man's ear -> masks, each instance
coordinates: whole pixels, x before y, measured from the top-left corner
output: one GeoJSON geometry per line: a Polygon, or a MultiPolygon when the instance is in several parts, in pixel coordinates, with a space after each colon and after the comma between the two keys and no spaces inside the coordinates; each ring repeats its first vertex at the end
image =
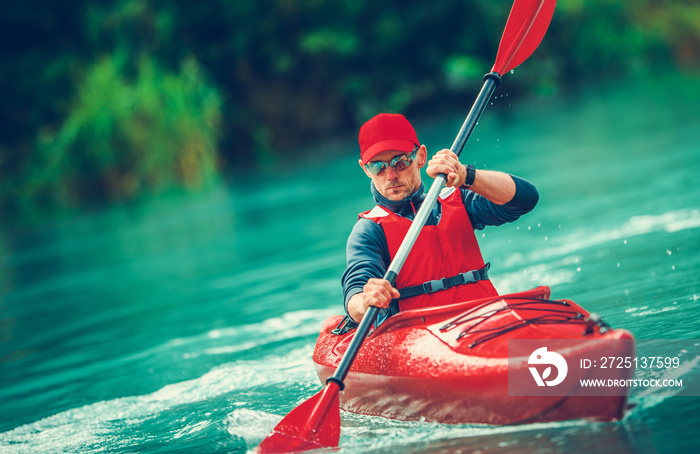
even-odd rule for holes
{"type": "Polygon", "coordinates": [[[361,159],[360,160],[359,158],[358,163],[366,175],[371,178],[371,176],[365,167],[361,159]]]}
{"type": "Polygon", "coordinates": [[[421,145],[418,151],[416,160],[419,168],[423,168],[426,165],[427,161],[427,149],[425,145],[421,145]]]}

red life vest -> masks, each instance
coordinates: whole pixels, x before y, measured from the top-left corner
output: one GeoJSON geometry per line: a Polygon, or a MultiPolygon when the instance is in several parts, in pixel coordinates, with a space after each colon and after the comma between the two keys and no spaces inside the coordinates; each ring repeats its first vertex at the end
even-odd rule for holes
{"type": "MultiPolygon", "coordinates": [[[[461,197],[460,191],[453,188],[446,188],[442,193],[439,201],[442,211],[438,225],[424,226],[398,275],[395,287],[399,289],[419,285],[428,281],[451,277],[469,270],[478,270],[485,266],[473,229],[461,197]]],[[[419,295],[399,300],[399,310],[438,306],[490,296],[499,296],[491,281],[487,279],[448,288],[435,293],[419,295]]],[[[412,221],[396,214],[385,208],[378,205],[373,210],[360,214],[361,217],[374,221],[382,227],[387,240],[390,255],[393,260],[410,226],[412,221]]]]}

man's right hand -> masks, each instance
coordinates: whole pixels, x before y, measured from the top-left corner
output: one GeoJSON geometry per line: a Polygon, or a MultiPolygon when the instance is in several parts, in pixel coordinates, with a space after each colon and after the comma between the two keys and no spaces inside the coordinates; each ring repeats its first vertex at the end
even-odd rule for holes
{"type": "Polygon", "coordinates": [[[367,282],[363,287],[363,291],[352,296],[348,302],[348,314],[357,322],[361,321],[369,306],[375,306],[381,308],[387,308],[393,299],[398,299],[400,295],[399,291],[395,288],[385,279],[371,278],[367,282]]]}

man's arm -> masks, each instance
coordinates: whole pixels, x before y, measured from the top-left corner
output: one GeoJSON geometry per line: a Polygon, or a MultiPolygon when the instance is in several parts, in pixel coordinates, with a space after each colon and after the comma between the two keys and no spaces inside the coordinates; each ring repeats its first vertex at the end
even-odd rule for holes
{"type": "MultiPolygon", "coordinates": [[[[475,177],[470,189],[474,192],[484,197],[490,201],[498,205],[503,205],[510,201],[514,196],[516,192],[516,185],[510,175],[501,172],[484,170],[476,170],[475,177]]],[[[436,178],[439,173],[443,173],[447,174],[446,187],[459,187],[464,185],[467,175],[467,170],[456,155],[449,150],[445,149],[440,151],[428,162],[427,173],[431,178],[436,178]]]]}
{"type": "Polygon", "coordinates": [[[462,199],[474,229],[483,229],[486,225],[497,226],[507,223],[516,221],[519,217],[531,211],[536,205],[539,199],[539,195],[535,186],[523,179],[512,175],[508,175],[515,184],[516,188],[515,194],[510,201],[501,205],[496,204],[490,201],[486,198],[469,190],[462,190],[462,199]]]}
{"type": "Polygon", "coordinates": [[[381,226],[372,221],[365,219],[359,219],[348,239],[346,252],[347,258],[347,267],[341,279],[344,293],[346,312],[357,322],[361,321],[369,306],[373,305],[383,308],[387,307],[392,299],[400,296],[398,291],[382,278],[390,261],[390,257],[386,240],[381,226]]]}
{"type": "MultiPolygon", "coordinates": [[[[525,180],[502,172],[483,170],[478,169],[475,173],[474,181],[468,191],[462,191],[463,200],[472,224],[475,229],[483,229],[485,225],[492,225],[496,226],[515,221],[521,216],[532,210],[539,200],[539,195],[534,185],[525,180]]],[[[434,178],[440,173],[445,173],[447,177],[446,186],[463,186],[467,176],[467,168],[460,163],[458,157],[447,149],[440,151],[429,161],[427,171],[428,175],[434,178]]]]}
{"type": "MultiPolygon", "coordinates": [[[[511,201],[515,195],[516,191],[516,186],[512,177],[508,174],[501,172],[477,169],[475,173],[475,178],[473,183],[469,189],[474,192],[484,197],[495,204],[499,205],[503,205],[511,201]]],[[[464,179],[459,179],[462,183],[457,187],[464,185],[464,179]]],[[[466,179],[466,168],[462,166],[465,177],[466,179]]]]}

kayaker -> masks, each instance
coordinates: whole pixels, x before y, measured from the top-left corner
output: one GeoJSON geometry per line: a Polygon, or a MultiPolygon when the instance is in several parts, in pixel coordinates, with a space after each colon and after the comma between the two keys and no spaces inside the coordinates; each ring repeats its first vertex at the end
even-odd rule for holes
{"type": "Polygon", "coordinates": [[[488,225],[495,226],[514,221],[534,208],[539,198],[536,187],[524,179],[503,172],[483,170],[461,164],[457,156],[447,149],[440,150],[428,162],[426,147],[419,142],[414,128],[403,115],[382,113],[366,122],[359,131],[360,166],[371,180],[371,191],[377,207],[360,215],[347,241],[347,268],[342,277],[346,313],[358,323],[370,305],[381,308],[377,324],[401,310],[445,304],[499,294],[488,279],[489,264],[484,264],[474,232],[488,225]],[[440,172],[447,175],[446,185],[401,270],[394,287],[382,278],[390,264],[425,196],[420,170],[427,164],[426,173],[434,179],[440,172]]]}

